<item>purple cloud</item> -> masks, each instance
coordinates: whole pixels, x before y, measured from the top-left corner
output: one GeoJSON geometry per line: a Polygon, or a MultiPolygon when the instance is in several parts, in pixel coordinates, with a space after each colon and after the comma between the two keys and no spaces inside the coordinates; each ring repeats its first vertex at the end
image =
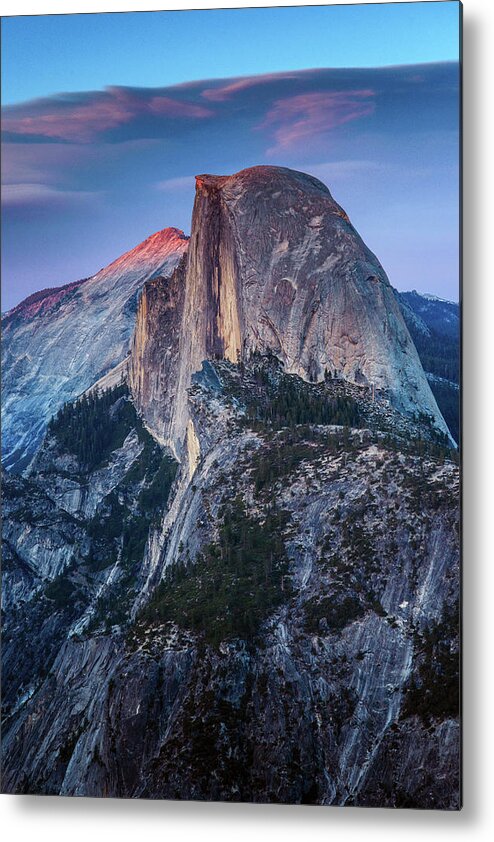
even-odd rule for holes
{"type": "Polygon", "coordinates": [[[90,92],[86,94],[73,96],[59,96],[4,108],[3,131],[15,137],[35,137],[79,143],[91,143],[95,138],[120,127],[137,122],[144,117],[161,120],[204,119],[213,116],[214,112],[202,105],[163,94],[159,89],[139,90],[111,86],[103,92],[90,92]]]}
{"type": "MultiPolygon", "coordinates": [[[[213,81],[207,80],[169,88],[137,89],[115,86],[99,92],[63,94],[7,107],[3,111],[4,155],[3,182],[11,186],[4,196],[4,205],[12,208],[27,205],[51,205],[80,201],[79,196],[92,195],[108,189],[108,178],[101,170],[108,165],[109,172],[124,168],[138,157],[138,167],[143,167],[140,144],[155,144],[155,161],[164,143],[189,144],[200,126],[202,142],[217,143],[218,132],[231,131],[242,112],[243,127],[260,157],[292,148],[305,139],[370,111],[372,91],[353,89],[347,92],[335,89],[333,72],[316,70],[213,81]],[[266,130],[267,143],[257,131],[260,126],[266,130]],[[213,141],[206,141],[208,130],[213,141]],[[274,141],[274,149],[266,150],[274,141]]],[[[166,172],[151,183],[163,192],[188,188],[166,172]]],[[[151,150],[147,146],[145,150],[148,160],[151,150]]]]}
{"type": "MultiPolygon", "coordinates": [[[[445,208],[452,207],[457,179],[457,66],[447,64],[378,69],[322,69],[249,77],[196,81],[173,87],[143,89],[118,87],[99,92],[67,93],[3,108],[2,180],[4,185],[3,240],[3,279],[10,291],[9,305],[38,286],[52,286],[90,274],[151,232],[170,225],[189,229],[194,189],[193,175],[200,172],[230,173],[254,164],[273,163],[309,172],[324,180],[392,271],[416,285],[417,263],[395,245],[410,235],[410,216],[423,222],[423,198],[434,184],[435,207],[443,196],[445,208]],[[375,218],[376,203],[380,206],[379,222],[375,218]]],[[[431,227],[417,223],[414,233],[418,255],[431,227]]],[[[441,213],[443,237],[456,223],[441,213]]],[[[443,277],[454,278],[454,270],[449,263],[443,277]]],[[[421,273],[427,283],[427,265],[421,273]]]]}
{"type": "MultiPolygon", "coordinates": [[[[202,97],[214,102],[223,102],[231,99],[235,97],[240,93],[251,90],[260,86],[268,85],[281,82],[297,80],[301,74],[275,73],[256,76],[235,79],[225,84],[205,89],[202,93],[202,97]]],[[[304,75],[308,72],[304,71],[304,75]]]]}
{"type": "Polygon", "coordinates": [[[375,92],[369,88],[364,90],[322,91],[309,92],[278,100],[268,112],[263,122],[259,127],[273,132],[277,144],[267,153],[274,155],[286,150],[295,148],[319,135],[325,134],[330,130],[346,123],[373,114],[375,106],[375,92]]]}

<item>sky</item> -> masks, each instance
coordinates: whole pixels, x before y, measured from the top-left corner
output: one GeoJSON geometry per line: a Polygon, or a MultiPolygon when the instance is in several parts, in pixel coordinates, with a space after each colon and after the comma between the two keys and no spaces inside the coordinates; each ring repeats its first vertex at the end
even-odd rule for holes
{"type": "Polygon", "coordinates": [[[458,300],[459,3],[437,2],[204,11],[14,17],[2,20],[2,312],[34,291],[89,276],[157,230],[172,225],[189,232],[196,174],[206,172],[225,174],[256,164],[275,164],[309,172],[325,182],[370,248],[377,254],[393,285],[458,300]]]}

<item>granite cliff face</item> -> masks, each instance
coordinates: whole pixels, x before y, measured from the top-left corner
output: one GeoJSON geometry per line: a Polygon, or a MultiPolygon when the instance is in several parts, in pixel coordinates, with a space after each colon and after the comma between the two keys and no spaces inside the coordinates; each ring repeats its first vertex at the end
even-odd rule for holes
{"type": "Polygon", "coordinates": [[[311,381],[320,381],[327,370],[355,382],[373,384],[401,411],[409,414],[424,413],[430,416],[439,430],[448,431],[432,394],[413,343],[384,270],[353,228],[347,216],[322,183],[308,175],[277,167],[254,167],[230,176],[198,175],[187,264],[172,282],[185,287],[182,298],[173,293],[182,311],[182,327],[178,329],[179,314],[175,311],[173,336],[167,333],[169,351],[163,359],[161,331],[142,326],[147,318],[159,321],[162,307],[153,293],[157,316],[150,311],[148,297],[144,295],[131,362],[131,386],[140,410],[157,434],[180,454],[188,421],[186,392],[194,372],[199,370],[203,359],[247,359],[252,352],[272,350],[289,371],[311,381]],[[169,403],[158,419],[150,372],[143,373],[143,359],[154,360],[154,381],[164,385],[169,403]],[[178,336],[178,349],[171,348],[178,336]]]}
{"type": "Polygon", "coordinates": [[[38,447],[49,419],[65,401],[72,400],[124,359],[128,353],[135,320],[138,293],[146,280],[163,272],[171,273],[188,247],[188,240],[179,229],[169,228],[155,234],[89,279],[31,296],[4,316],[2,322],[2,454],[4,466],[20,471],[26,467],[38,447]]]}
{"type": "Polygon", "coordinates": [[[159,440],[164,441],[178,391],[177,382],[179,371],[180,338],[183,327],[186,269],[186,255],[170,277],[159,277],[145,283],[139,302],[128,365],[128,380],[137,404],[150,428],[159,440]]]}
{"type": "Polygon", "coordinates": [[[36,447],[31,414],[60,406],[23,476],[7,471],[4,481],[2,699],[3,792],[455,809],[459,808],[459,476],[457,460],[387,277],[324,186],[311,177],[279,168],[259,167],[229,177],[199,176],[190,245],[180,231],[162,232],[91,280],[34,296],[6,317],[10,464],[19,467],[36,447]],[[39,362],[19,361],[23,342],[40,353],[39,362]],[[125,357],[135,316],[130,358],[125,357]]]}

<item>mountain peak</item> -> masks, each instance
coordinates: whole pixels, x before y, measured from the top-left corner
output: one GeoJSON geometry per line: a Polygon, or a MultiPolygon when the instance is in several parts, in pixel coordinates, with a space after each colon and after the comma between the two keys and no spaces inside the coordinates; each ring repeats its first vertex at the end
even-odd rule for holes
{"type": "Polygon", "coordinates": [[[169,243],[175,243],[178,241],[188,241],[188,238],[182,230],[175,227],[167,227],[150,235],[146,238],[137,246],[133,250],[141,249],[151,244],[158,246],[169,243]]]}
{"type": "Polygon", "coordinates": [[[174,227],[168,227],[152,234],[136,246],[102,269],[91,278],[89,283],[93,286],[98,285],[102,280],[106,285],[110,278],[114,278],[120,284],[137,274],[144,273],[148,279],[161,271],[169,258],[177,253],[181,254],[187,250],[189,240],[182,230],[174,227]]]}
{"type": "Polygon", "coordinates": [[[134,325],[138,296],[145,282],[159,275],[171,275],[188,246],[188,238],[179,228],[165,228],[155,233],[88,279],[35,293],[3,317],[2,416],[2,448],[6,466],[19,470],[27,464],[44,433],[46,423],[64,402],[71,400],[91,386],[126,357],[134,325]]]}
{"type": "Polygon", "coordinates": [[[198,174],[189,255],[180,277],[144,298],[138,316],[139,336],[131,351],[130,384],[138,404],[151,429],[180,455],[188,422],[187,392],[193,375],[207,359],[247,360],[253,352],[274,353],[288,372],[313,382],[322,381],[327,370],[354,382],[374,385],[398,410],[406,414],[426,413],[442,432],[447,432],[386,274],[375,255],[368,249],[326,186],[310,175],[282,167],[255,166],[231,175],[198,174]],[[170,310],[171,287],[182,310],[173,321],[173,348],[162,363],[162,320],[170,310]]]}
{"type": "Polygon", "coordinates": [[[429,301],[434,302],[456,306],[458,306],[458,303],[438,296],[434,294],[428,293],[415,293],[429,301]]]}
{"type": "Polygon", "coordinates": [[[167,227],[156,232],[103,268],[91,277],[78,280],[59,286],[50,287],[34,292],[1,316],[4,326],[13,319],[21,319],[25,321],[46,315],[83,284],[94,282],[96,278],[106,278],[111,274],[126,268],[131,269],[143,268],[154,259],[160,264],[177,251],[181,253],[187,249],[189,239],[182,230],[174,227],[167,227]]]}

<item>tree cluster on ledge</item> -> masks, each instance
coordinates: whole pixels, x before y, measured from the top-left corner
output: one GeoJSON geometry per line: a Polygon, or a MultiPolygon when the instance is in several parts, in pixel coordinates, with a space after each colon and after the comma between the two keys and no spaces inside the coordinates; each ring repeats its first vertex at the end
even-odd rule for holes
{"type": "Polygon", "coordinates": [[[83,468],[89,472],[105,462],[113,451],[122,446],[128,434],[134,426],[135,412],[133,405],[127,400],[128,392],[127,385],[123,383],[100,392],[96,389],[89,393],[85,393],[77,401],[66,403],[51,420],[48,425],[48,433],[56,437],[61,450],[75,455],[83,468]],[[112,408],[112,423],[109,423],[109,416],[112,408]],[[114,406],[120,398],[120,404],[114,406]]]}
{"type": "Polygon", "coordinates": [[[248,515],[241,497],[237,497],[222,508],[218,540],[204,547],[202,552],[193,563],[188,565],[179,561],[167,573],[140,617],[143,622],[173,622],[182,628],[201,633],[206,643],[216,646],[225,639],[239,637],[249,641],[255,636],[261,622],[291,594],[288,563],[283,541],[283,535],[289,516],[272,504],[263,509],[263,519],[259,521],[248,515]]]}

